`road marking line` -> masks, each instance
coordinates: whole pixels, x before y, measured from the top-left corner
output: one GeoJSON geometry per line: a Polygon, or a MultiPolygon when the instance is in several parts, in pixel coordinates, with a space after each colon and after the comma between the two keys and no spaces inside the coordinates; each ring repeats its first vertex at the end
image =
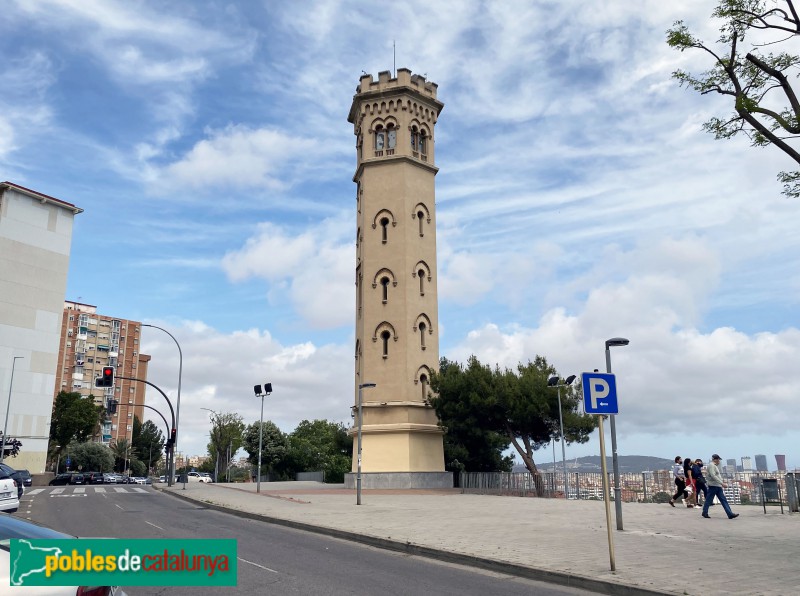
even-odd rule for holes
{"type": "Polygon", "coordinates": [[[273,573],[280,573],[277,571],[269,568],[250,561],[248,561],[240,557],[237,557],[238,560],[251,565],[255,566],[273,573]]]}
{"type": "Polygon", "coordinates": [[[38,488],[40,489],[34,489],[26,492],[25,495],[31,496],[44,492],[45,489],[44,489],[38,488]]]}
{"type": "Polygon", "coordinates": [[[118,504],[115,503],[115,506],[122,510],[124,510],[123,507],[122,507],[118,504]]]}
{"type": "Polygon", "coordinates": [[[115,492],[120,493],[126,493],[128,492],[127,489],[123,488],[114,488],[115,492]]]}
{"type": "Polygon", "coordinates": [[[54,488],[56,489],[52,489],[51,494],[55,495],[56,494],[60,494],[64,492],[66,490],[63,488],[54,488]]]}
{"type": "Polygon", "coordinates": [[[132,487],[131,490],[137,493],[146,493],[149,492],[145,489],[137,487],[132,487]]]}
{"type": "Polygon", "coordinates": [[[86,490],[85,487],[78,487],[74,489],[74,492],[77,494],[85,493],[86,490]]]}
{"type": "Polygon", "coordinates": [[[156,525],[150,522],[145,520],[145,524],[146,523],[165,532],[167,531],[165,530],[159,526],[156,525]]]}
{"type": "Polygon", "coordinates": [[[106,489],[102,487],[95,487],[94,489],[95,493],[105,493],[106,491],[106,489]]]}

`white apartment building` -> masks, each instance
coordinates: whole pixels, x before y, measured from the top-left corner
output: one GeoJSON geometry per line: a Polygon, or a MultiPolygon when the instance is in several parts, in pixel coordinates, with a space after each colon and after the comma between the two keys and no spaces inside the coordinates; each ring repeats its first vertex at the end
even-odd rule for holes
{"type": "Polygon", "coordinates": [[[12,467],[40,474],[45,469],[52,409],[62,312],[66,290],[74,216],[83,211],[72,204],[10,182],[0,182],[0,430],[8,419],[8,437],[19,439],[23,445],[19,455],[7,462],[12,467]]]}

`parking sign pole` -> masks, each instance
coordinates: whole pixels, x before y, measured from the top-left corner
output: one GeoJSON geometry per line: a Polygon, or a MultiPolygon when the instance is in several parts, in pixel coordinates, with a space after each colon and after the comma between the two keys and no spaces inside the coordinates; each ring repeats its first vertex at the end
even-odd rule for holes
{"type": "Polygon", "coordinates": [[[615,572],[615,559],[613,539],[613,535],[611,527],[611,522],[610,505],[609,501],[610,495],[606,461],[604,434],[603,415],[598,416],[600,439],[600,453],[602,477],[602,484],[604,496],[605,512],[607,529],[608,543],[610,562],[610,571],[615,572]]]}

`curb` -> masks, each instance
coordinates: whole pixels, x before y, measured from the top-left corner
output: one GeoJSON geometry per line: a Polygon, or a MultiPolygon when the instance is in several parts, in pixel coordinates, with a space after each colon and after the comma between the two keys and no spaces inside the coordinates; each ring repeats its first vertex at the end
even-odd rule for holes
{"type": "Polygon", "coordinates": [[[523,578],[615,596],[662,596],[672,593],[618,583],[561,572],[530,567],[431,548],[407,542],[401,542],[303,523],[235,509],[228,508],[182,494],[157,488],[160,492],[185,501],[200,504],[209,509],[236,516],[358,543],[378,548],[437,560],[469,567],[473,567],[523,578]]]}

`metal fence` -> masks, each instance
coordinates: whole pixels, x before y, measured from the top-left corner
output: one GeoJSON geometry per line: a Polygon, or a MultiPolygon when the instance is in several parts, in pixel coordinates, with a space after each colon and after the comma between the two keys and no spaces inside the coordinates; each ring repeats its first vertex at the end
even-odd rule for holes
{"type": "MultiPolygon", "coordinates": [[[[458,482],[462,493],[503,495],[524,497],[565,498],[564,473],[558,472],[540,472],[538,492],[536,481],[531,473],[482,473],[460,472],[458,482]]],[[[780,502],[792,506],[800,493],[800,473],[739,472],[735,474],[722,474],[727,486],[724,491],[730,503],[740,505],[753,504],[762,505],[764,497],[761,479],[777,479],[780,502]]],[[[639,502],[662,503],[668,501],[676,489],[671,471],[661,470],[639,473],[620,473],[621,498],[623,502],[639,502]]],[[[602,473],[570,472],[568,478],[569,500],[603,500],[602,473]]],[[[608,485],[611,499],[614,500],[613,473],[609,473],[608,485]]],[[[767,493],[766,504],[771,504],[772,500],[767,493]]]]}

